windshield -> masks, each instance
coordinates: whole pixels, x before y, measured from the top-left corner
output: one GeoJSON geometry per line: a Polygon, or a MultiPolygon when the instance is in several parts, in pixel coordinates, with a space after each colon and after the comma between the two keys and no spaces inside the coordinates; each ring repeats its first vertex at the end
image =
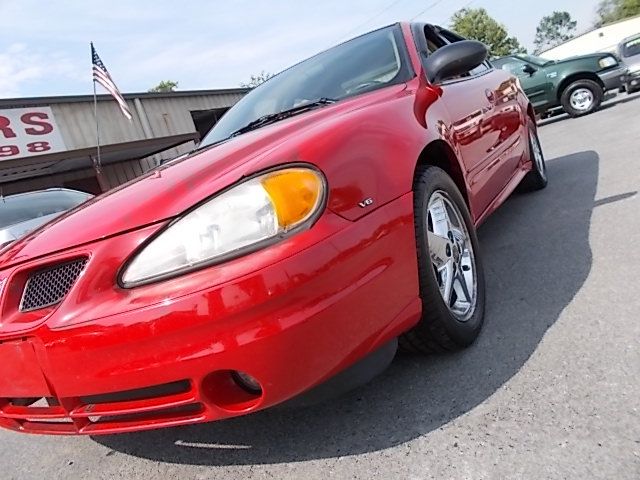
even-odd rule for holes
{"type": "Polygon", "coordinates": [[[61,190],[51,190],[49,191],[43,191],[33,192],[11,196],[0,199],[0,228],[3,228],[37,218],[69,210],[92,197],[91,195],[80,192],[61,190]]]}
{"type": "Polygon", "coordinates": [[[634,56],[640,54],[640,37],[635,38],[629,41],[624,44],[622,50],[622,55],[625,57],[629,57],[634,56]]]}
{"type": "Polygon", "coordinates": [[[280,112],[322,99],[338,100],[390,85],[407,81],[411,74],[405,58],[405,49],[400,28],[396,26],[391,26],[370,33],[341,44],[300,63],[275,76],[253,90],[228,111],[205,137],[199,146],[211,145],[226,139],[250,123],[264,116],[280,112]]]}
{"type": "Polygon", "coordinates": [[[524,54],[519,54],[515,56],[517,57],[531,63],[536,64],[540,66],[543,66],[553,61],[551,60],[536,56],[524,54]]]}

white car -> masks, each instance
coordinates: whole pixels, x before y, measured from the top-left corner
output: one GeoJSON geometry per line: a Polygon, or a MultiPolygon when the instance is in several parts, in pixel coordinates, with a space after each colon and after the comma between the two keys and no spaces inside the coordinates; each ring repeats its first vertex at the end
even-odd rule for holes
{"type": "Polygon", "coordinates": [[[626,92],[631,93],[640,90],[640,33],[627,38],[622,41],[619,46],[619,52],[620,56],[627,65],[629,70],[626,81],[626,92]]]}
{"type": "Polygon", "coordinates": [[[93,197],[91,194],[78,191],[60,188],[22,193],[0,198],[0,249],[20,238],[71,209],[93,197]]]}

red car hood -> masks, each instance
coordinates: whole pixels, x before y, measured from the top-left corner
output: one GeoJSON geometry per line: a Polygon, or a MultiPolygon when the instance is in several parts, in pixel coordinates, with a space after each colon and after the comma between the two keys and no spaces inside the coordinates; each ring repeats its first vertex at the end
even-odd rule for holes
{"type": "Polygon", "coordinates": [[[404,84],[392,87],[321,108],[245,134],[197,154],[164,166],[131,182],[95,198],[51,222],[0,252],[0,268],[31,260],[38,257],[77,246],[165,220],[176,216],[246,175],[274,164],[296,161],[292,153],[291,158],[270,158],[267,154],[282,143],[310,127],[375,102],[404,88],[404,84]]]}

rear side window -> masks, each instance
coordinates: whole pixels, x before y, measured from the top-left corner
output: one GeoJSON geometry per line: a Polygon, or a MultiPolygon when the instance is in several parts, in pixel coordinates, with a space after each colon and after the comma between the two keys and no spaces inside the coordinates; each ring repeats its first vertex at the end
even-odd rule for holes
{"type": "Polygon", "coordinates": [[[469,72],[471,76],[476,75],[477,75],[484,72],[489,70],[490,68],[486,62],[485,62],[469,72]]]}
{"type": "MultiPolygon", "coordinates": [[[[444,29],[438,29],[437,34],[431,27],[427,26],[425,28],[425,36],[427,41],[428,51],[430,54],[443,46],[463,40],[464,38],[454,33],[444,29]]],[[[467,74],[463,76],[463,78],[480,74],[489,70],[491,67],[488,62],[485,62],[472,70],[467,74]]]]}
{"type": "Polygon", "coordinates": [[[453,32],[443,29],[439,29],[439,35],[445,39],[448,43],[454,43],[459,41],[464,40],[464,38],[458,35],[453,32]]]}

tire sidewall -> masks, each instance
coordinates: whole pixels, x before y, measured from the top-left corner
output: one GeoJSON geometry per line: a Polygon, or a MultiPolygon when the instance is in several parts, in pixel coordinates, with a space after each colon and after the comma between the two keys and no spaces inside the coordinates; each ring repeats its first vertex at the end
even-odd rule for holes
{"type": "Polygon", "coordinates": [[[528,122],[527,133],[527,140],[529,147],[529,158],[532,164],[532,168],[530,174],[536,176],[536,182],[538,183],[537,188],[543,188],[547,185],[548,179],[548,173],[546,163],[546,161],[539,138],[537,126],[531,120],[528,122]],[[540,149],[540,153],[542,157],[542,161],[545,169],[544,175],[542,175],[535,160],[534,150],[530,134],[531,133],[536,140],[540,149]]]}
{"type": "Polygon", "coordinates": [[[422,174],[428,176],[428,182],[417,182],[418,187],[415,192],[417,202],[416,235],[418,240],[420,284],[420,295],[424,302],[425,298],[431,299],[428,309],[437,308],[436,312],[448,335],[455,343],[461,346],[467,346],[475,340],[483,323],[485,303],[485,283],[478,238],[465,202],[455,184],[444,171],[436,167],[430,167],[422,174]],[[473,248],[476,272],[477,290],[476,306],[473,314],[467,321],[463,322],[457,319],[450,311],[441,296],[435,273],[430,260],[427,232],[427,213],[429,200],[434,192],[440,190],[446,192],[450,199],[454,203],[464,222],[473,248]]]}

